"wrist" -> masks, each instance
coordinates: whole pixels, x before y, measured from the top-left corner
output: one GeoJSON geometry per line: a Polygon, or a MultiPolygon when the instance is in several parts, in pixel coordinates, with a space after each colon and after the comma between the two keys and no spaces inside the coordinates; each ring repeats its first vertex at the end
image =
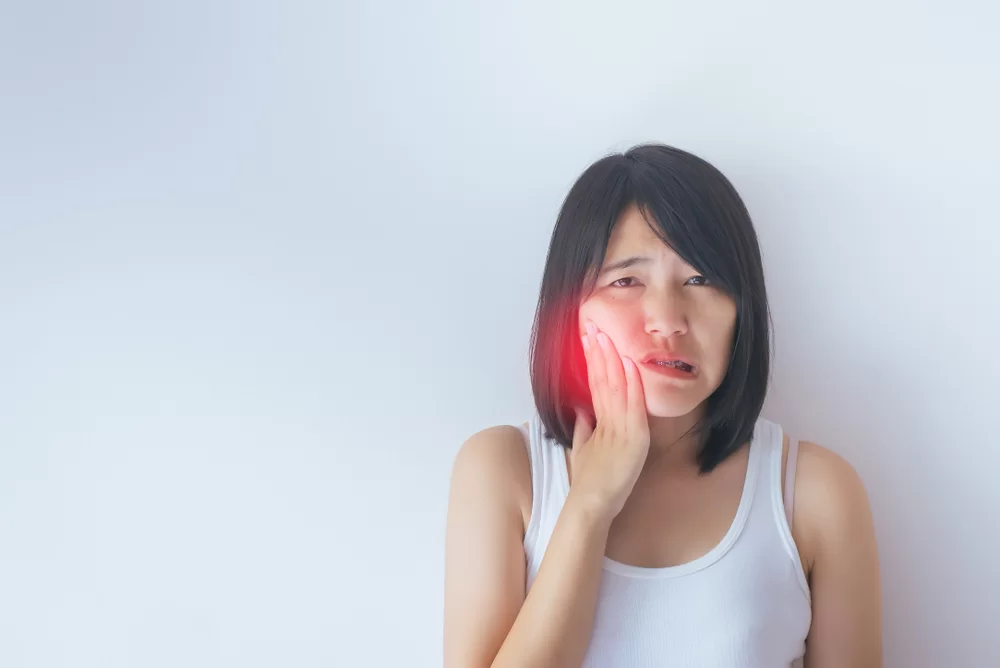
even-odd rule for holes
{"type": "Polygon", "coordinates": [[[580,493],[576,493],[571,489],[562,511],[572,516],[579,522],[589,529],[607,532],[615,515],[606,503],[580,493]]]}

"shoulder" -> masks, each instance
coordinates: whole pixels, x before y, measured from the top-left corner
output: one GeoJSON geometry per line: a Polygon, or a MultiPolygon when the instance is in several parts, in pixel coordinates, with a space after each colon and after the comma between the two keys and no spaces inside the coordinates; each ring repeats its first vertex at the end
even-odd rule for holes
{"type": "Polygon", "coordinates": [[[795,487],[794,523],[804,548],[809,570],[819,556],[829,551],[831,546],[849,545],[859,538],[859,532],[864,532],[871,523],[871,513],[867,493],[862,480],[855,468],[845,459],[830,449],[809,441],[800,441],[795,487]]]}
{"type": "Polygon", "coordinates": [[[530,460],[523,433],[518,427],[511,425],[499,425],[486,428],[469,436],[459,449],[452,466],[451,482],[453,499],[460,501],[474,495],[481,499],[487,499],[521,515],[525,528],[529,519],[532,499],[530,460]]]}
{"type": "Polygon", "coordinates": [[[808,562],[807,568],[812,614],[812,619],[806,645],[805,665],[820,666],[881,666],[881,589],[878,545],[867,494],[861,478],[852,465],[833,451],[813,443],[800,444],[801,454],[796,483],[794,519],[798,522],[808,562]]]}
{"type": "Polygon", "coordinates": [[[530,492],[529,457],[522,432],[516,427],[505,425],[484,429],[467,438],[455,455],[445,534],[444,603],[443,634],[444,666],[490,665],[524,603],[527,567],[524,548],[524,525],[520,497],[530,492]]]}

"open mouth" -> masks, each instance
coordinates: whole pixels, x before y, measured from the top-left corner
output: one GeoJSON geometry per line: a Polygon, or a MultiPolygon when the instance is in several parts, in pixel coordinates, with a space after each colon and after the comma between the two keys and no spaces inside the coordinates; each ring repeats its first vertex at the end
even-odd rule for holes
{"type": "Polygon", "coordinates": [[[688,374],[692,374],[694,371],[694,367],[686,363],[679,360],[650,360],[647,364],[653,367],[664,369],[673,369],[688,374]]]}

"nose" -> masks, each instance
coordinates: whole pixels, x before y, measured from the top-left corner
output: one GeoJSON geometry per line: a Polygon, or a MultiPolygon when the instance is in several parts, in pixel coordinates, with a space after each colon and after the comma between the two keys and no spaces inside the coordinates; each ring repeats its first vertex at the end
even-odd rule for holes
{"type": "Polygon", "coordinates": [[[645,330],[647,334],[658,334],[665,337],[686,333],[688,329],[688,309],[683,297],[675,293],[648,291],[644,305],[645,317],[645,330]]]}

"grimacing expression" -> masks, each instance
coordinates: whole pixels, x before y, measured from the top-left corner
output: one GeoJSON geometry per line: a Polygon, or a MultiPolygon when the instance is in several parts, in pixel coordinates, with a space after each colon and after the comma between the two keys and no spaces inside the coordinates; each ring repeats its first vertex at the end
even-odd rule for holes
{"type": "Polygon", "coordinates": [[[730,296],[690,266],[654,233],[638,208],[633,204],[625,210],[612,231],[603,265],[593,292],[584,296],[579,306],[579,334],[584,335],[587,318],[608,335],[621,355],[633,359],[639,368],[649,416],[676,417],[688,414],[708,398],[722,383],[729,363],[736,320],[736,304],[730,296]],[[648,354],[667,351],[682,356],[694,365],[693,371],[682,378],[673,378],[641,363],[648,354]]]}

